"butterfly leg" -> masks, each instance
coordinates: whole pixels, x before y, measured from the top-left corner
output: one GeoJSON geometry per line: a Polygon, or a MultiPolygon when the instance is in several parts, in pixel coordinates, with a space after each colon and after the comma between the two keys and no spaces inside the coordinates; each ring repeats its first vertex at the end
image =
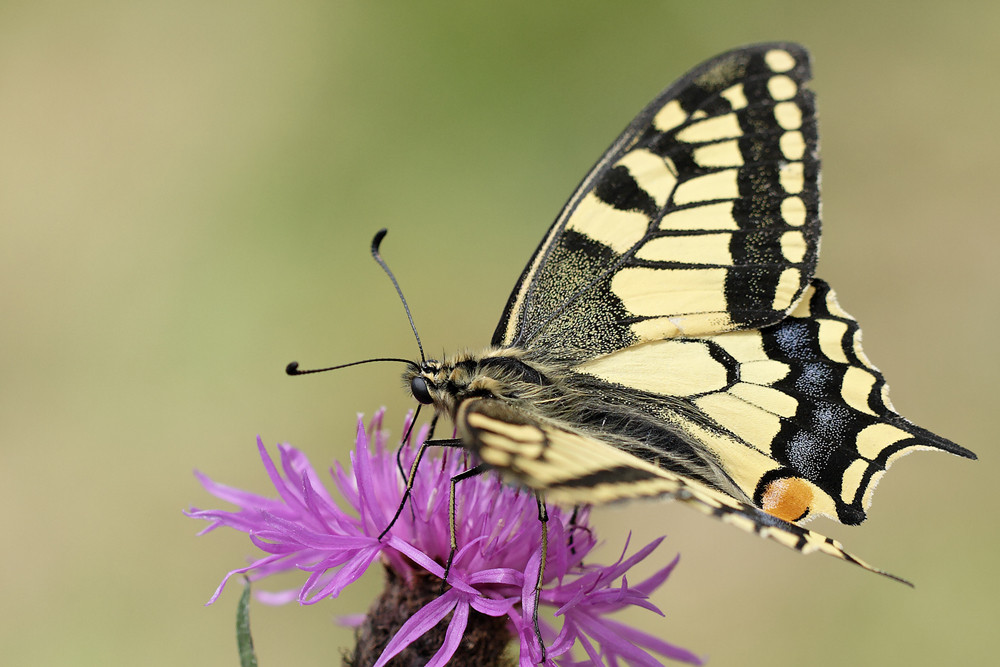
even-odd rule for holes
{"type": "MultiPolygon", "coordinates": [[[[401,479],[407,480],[407,476],[402,465],[402,456],[405,446],[409,444],[410,437],[418,419],[422,405],[418,403],[412,419],[409,424],[401,440],[401,444],[396,453],[396,463],[401,479]]],[[[432,421],[432,427],[437,418],[437,414],[432,421]]]]}
{"type": "Polygon", "coordinates": [[[378,539],[381,540],[389,531],[398,519],[402,512],[411,493],[417,469],[427,449],[433,446],[457,448],[463,447],[462,440],[455,438],[451,439],[433,440],[428,440],[421,444],[418,450],[406,479],[406,485],[400,502],[394,515],[383,531],[379,535],[378,539]]]}
{"type": "Polygon", "coordinates": [[[577,524],[579,512],[582,506],[583,505],[574,505],[571,515],[568,522],[569,535],[568,538],[568,545],[571,553],[574,554],[576,553],[574,544],[575,534],[577,530],[582,530],[589,533],[589,528],[577,524]]]}
{"type": "Polygon", "coordinates": [[[449,536],[450,550],[445,569],[442,587],[446,583],[452,566],[454,557],[457,551],[457,530],[456,519],[457,515],[456,504],[456,487],[459,482],[482,474],[489,469],[485,466],[480,464],[454,476],[450,479],[449,500],[449,536]]]}
{"type": "Polygon", "coordinates": [[[541,654],[540,665],[546,662],[546,649],[538,619],[538,610],[540,599],[540,592],[543,584],[547,555],[548,531],[548,512],[541,493],[535,492],[538,508],[538,518],[541,524],[541,554],[538,575],[535,584],[533,598],[532,619],[534,630],[540,649],[541,654]]]}

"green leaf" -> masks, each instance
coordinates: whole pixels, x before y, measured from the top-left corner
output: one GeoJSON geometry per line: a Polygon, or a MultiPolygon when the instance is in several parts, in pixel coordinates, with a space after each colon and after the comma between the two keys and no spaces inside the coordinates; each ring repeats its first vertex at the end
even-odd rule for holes
{"type": "Polygon", "coordinates": [[[241,667],[257,667],[257,660],[254,651],[250,628],[249,607],[251,589],[250,580],[244,576],[245,587],[240,599],[237,612],[236,623],[237,640],[241,667]]]}

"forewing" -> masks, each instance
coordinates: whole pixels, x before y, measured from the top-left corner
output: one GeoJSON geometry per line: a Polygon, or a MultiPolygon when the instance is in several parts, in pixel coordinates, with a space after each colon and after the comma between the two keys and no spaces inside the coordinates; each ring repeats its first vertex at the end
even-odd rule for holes
{"type": "Polygon", "coordinates": [[[816,278],[797,307],[780,323],[758,330],[729,333],[696,340],[663,340],[631,348],[579,365],[575,370],[597,377],[613,386],[643,392],[647,398],[638,405],[663,421],[666,427],[699,445],[756,505],[790,522],[820,513],[850,525],[864,521],[874,488],[886,469],[898,458],[917,449],[936,449],[975,459],[970,451],[912,424],[893,410],[884,376],[872,365],[861,348],[861,332],[857,322],[840,307],[831,289],[816,278]],[[689,407],[683,412],[663,407],[664,396],[689,407]]]}
{"type": "Polygon", "coordinates": [[[501,401],[492,399],[468,399],[458,409],[458,429],[463,441],[478,454],[482,461],[531,489],[543,492],[546,501],[567,506],[602,503],[639,498],[676,499],[700,511],[746,531],[772,540],[803,553],[821,552],[856,564],[868,570],[899,579],[869,565],[845,550],[839,542],[790,522],[785,521],[692,480],[660,468],[598,439],[567,431],[539,421],[501,401]]]}
{"type": "Polygon", "coordinates": [[[813,95],[803,85],[811,77],[808,52],[794,44],[764,44],[731,51],[705,63],[665,90],[624,131],[582,182],[546,235],[512,293],[492,343],[497,346],[570,348],[600,355],[646,340],[698,336],[763,326],[780,321],[799,298],[814,270],[819,236],[817,139],[813,95]]]}

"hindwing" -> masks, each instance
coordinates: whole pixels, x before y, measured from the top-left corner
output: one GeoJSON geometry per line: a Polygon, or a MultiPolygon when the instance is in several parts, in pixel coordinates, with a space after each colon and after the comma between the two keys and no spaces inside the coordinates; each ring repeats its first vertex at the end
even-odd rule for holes
{"type": "Polygon", "coordinates": [[[494,346],[550,346],[602,354],[643,341],[705,335],[764,326],[779,321],[799,299],[814,272],[819,235],[817,138],[813,94],[804,87],[811,75],[807,51],[793,44],[765,44],[729,52],[705,63],[665,90],[635,118],[584,179],[548,232],[513,291],[493,339],[494,346]]]}
{"type": "Polygon", "coordinates": [[[838,541],[767,513],[698,482],[657,466],[601,440],[561,429],[523,413],[500,401],[485,399],[470,399],[460,407],[457,424],[462,439],[483,461],[532,489],[544,492],[547,501],[567,506],[652,497],[674,499],[747,532],[772,540],[805,554],[817,552],[827,554],[905,583],[909,582],[872,566],[845,550],[838,541]]]}
{"type": "MultiPolygon", "coordinates": [[[[605,395],[634,391],[632,406],[663,422],[664,427],[700,448],[706,458],[715,462],[746,498],[773,515],[792,522],[822,513],[849,525],[864,521],[874,487],[893,460],[918,449],[937,449],[972,458],[972,453],[907,421],[893,410],[884,377],[870,362],[861,348],[861,332],[857,322],[840,307],[831,289],[816,278],[795,309],[782,322],[757,330],[746,330],[691,340],[662,340],[637,345],[578,365],[575,370],[608,383],[605,395]]],[[[649,456],[659,456],[654,444],[649,456]]]]}

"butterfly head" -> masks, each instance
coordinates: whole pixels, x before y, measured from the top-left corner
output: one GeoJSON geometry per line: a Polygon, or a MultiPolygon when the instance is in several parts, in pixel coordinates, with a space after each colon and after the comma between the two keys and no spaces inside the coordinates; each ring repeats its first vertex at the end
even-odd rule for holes
{"type": "Polygon", "coordinates": [[[453,416],[459,403],[470,398],[494,399],[509,402],[530,398],[535,398],[554,389],[550,379],[533,366],[520,359],[513,349],[500,350],[489,350],[480,354],[459,354],[444,361],[430,360],[409,364],[403,375],[405,385],[416,400],[423,405],[433,405],[437,410],[453,416]]]}
{"type": "Polygon", "coordinates": [[[416,400],[423,405],[433,405],[437,411],[453,414],[458,401],[467,396],[469,387],[473,380],[475,364],[463,363],[456,363],[452,360],[443,362],[435,360],[423,360],[425,361],[411,363],[403,373],[404,384],[416,400]]]}
{"type": "Polygon", "coordinates": [[[403,376],[404,381],[409,388],[412,395],[420,404],[429,405],[440,402],[438,385],[441,381],[441,364],[434,360],[425,360],[419,364],[415,363],[408,367],[403,376]]]}

